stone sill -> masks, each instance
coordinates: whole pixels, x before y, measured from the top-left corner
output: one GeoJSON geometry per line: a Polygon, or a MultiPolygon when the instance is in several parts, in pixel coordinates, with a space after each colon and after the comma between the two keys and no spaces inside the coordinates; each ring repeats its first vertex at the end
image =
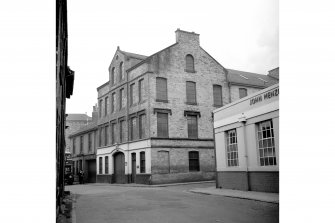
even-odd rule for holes
{"type": "Polygon", "coordinates": [[[156,99],[156,103],[157,102],[169,103],[169,101],[168,100],[156,99]]]}

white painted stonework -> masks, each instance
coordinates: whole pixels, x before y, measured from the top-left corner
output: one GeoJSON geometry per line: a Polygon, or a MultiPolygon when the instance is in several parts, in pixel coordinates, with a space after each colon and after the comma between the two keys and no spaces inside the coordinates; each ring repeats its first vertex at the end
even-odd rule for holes
{"type": "Polygon", "coordinates": [[[270,87],[232,103],[222,107],[214,111],[214,121],[217,167],[217,171],[279,171],[279,84],[277,84],[270,87]],[[272,120],[275,144],[276,161],[277,165],[273,166],[260,166],[258,150],[257,129],[257,122],[272,120]],[[232,129],[236,129],[237,137],[239,166],[235,167],[228,167],[226,153],[226,131],[231,130],[232,129]],[[268,99],[264,100],[264,95],[275,90],[278,94],[268,99]],[[252,104],[251,100],[256,97],[263,97],[263,100],[252,104]]]}
{"type": "MultiPolygon", "coordinates": [[[[145,174],[147,174],[151,173],[151,147],[150,149],[151,144],[150,140],[145,140],[141,141],[122,144],[117,146],[116,145],[108,147],[98,148],[97,151],[97,156],[96,160],[97,166],[97,174],[99,174],[99,157],[102,157],[102,161],[103,174],[107,174],[104,172],[105,170],[105,162],[104,160],[106,156],[108,156],[109,166],[109,172],[108,174],[113,174],[114,172],[114,164],[113,155],[117,152],[122,152],[124,153],[125,161],[125,174],[131,174],[132,169],[131,154],[132,153],[136,153],[136,166],[140,166],[140,152],[145,152],[145,165],[146,169],[145,174]]],[[[140,168],[136,168],[136,172],[140,175],[140,168]]]]}

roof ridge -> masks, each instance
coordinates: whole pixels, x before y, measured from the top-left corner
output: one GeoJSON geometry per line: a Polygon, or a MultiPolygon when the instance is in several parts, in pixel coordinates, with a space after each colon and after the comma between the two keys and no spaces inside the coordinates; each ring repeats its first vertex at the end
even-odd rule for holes
{"type": "Polygon", "coordinates": [[[128,72],[132,70],[146,62],[150,60],[149,59],[156,55],[157,54],[164,51],[165,50],[169,48],[178,44],[178,42],[177,42],[173,44],[165,48],[164,48],[161,50],[149,56],[145,59],[139,63],[138,63],[126,70],[126,72],[128,72]]]}
{"type": "Polygon", "coordinates": [[[229,70],[233,71],[236,71],[246,73],[254,74],[268,76],[267,74],[262,74],[253,72],[245,71],[238,70],[234,69],[227,68],[228,72],[229,70]]]}
{"type": "Polygon", "coordinates": [[[124,51],[125,50],[119,50],[120,52],[126,54],[130,54],[137,55],[143,57],[148,57],[148,56],[136,53],[124,51]]]}

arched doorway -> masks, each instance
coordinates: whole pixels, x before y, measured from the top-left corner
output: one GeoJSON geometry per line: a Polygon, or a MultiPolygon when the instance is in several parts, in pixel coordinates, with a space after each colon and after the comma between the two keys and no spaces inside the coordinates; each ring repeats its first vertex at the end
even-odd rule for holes
{"type": "Polygon", "coordinates": [[[123,153],[122,152],[118,152],[114,154],[114,182],[117,183],[125,183],[125,158],[123,153]]]}

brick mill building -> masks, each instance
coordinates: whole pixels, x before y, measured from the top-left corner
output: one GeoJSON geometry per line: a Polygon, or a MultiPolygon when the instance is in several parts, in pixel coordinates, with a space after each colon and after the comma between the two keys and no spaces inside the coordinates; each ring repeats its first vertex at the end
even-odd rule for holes
{"type": "Polygon", "coordinates": [[[215,180],[215,156],[213,134],[213,120],[212,111],[231,102],[234,94],[241,91],[240,88],[246,88],[249,92],[235,97],[243,97],[252,92],[261,90],[270,84],[257,78],[265,78],[269,75],[262,75],[245,72],[246,78],[255,80],[252,84],[246,83],[237,71],[226,69],[200,46],[199,34],[183,31],[178,29],[175,33],[177,42],[150,56],[146,56],[122,51],[118,46],[109,68],[109,80],[98,88],[98,107],[96,164],[97,168],[97,182],[114,183],[134,183],[155,184],[179,182],[215,180]]]}
{"type": "MultiPolygon", "coordinates": [[[[97,126],[97,121],[98,117],[97,106],[93,106],[92,118],[84,114],[79,116],[80,115],[75,115],[76,119],[89,120],[84,125],[82,121],[73,121],[72,126],[72,131],[68,134],[70,150],[72,155],[73,167],[73,173],[75,177],[75,181],[78,181],[78,174],[80,170],[84,170],[84,181],[90,183],[96,183],[96,149],[98,144],[97,139],[98,139],[97,126]]],[[[68,117],[71,115],[69,113],[68,117]]],[[[74,119],[74,117],[71,118],[74,119]]]]}
{"type": "Polygon", "coordinates": [[[229,102],[227,79],[224,67],[206,52],[200,45],[198,34],[177,29],[176,34],[176,43],[148,57],[122,51],[118,48],[109,67],[110,76],[108,82],[98,88],[99,116],[98,124],[100,139],[100,143],[97,149],[97,182],[105,182],[127,183],[131,182],[151,184],[207,180],[214,180],[215,174],[212,110],[229,102]]]}
{"type": "Polygon", "coordinates": [[[70,141],[69,135],[70,135],[78,131],[80,128],[89,124],[92,122],[92,117],[90,117],[86,114],[78,113],[68,113],[70,114],[66,114],[65,140],[66,144],[66,152],[70,152],[71,147],[70,146],[71,142],[70,141]]]}

